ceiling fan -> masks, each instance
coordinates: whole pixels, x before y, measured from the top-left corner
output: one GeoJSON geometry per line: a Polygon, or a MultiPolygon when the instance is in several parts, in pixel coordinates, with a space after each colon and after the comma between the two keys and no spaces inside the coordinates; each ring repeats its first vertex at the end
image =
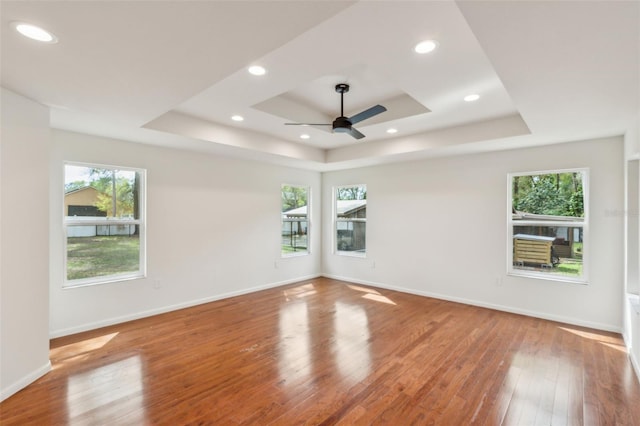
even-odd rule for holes
{"type": "Polygon", "coordinates": [[[335,91],[340,94],[341,107],[340,116],[335,119],[332,123],[285,123],[285,125],[319,126],[332,126],[333,131],[339,133],[347,133],[357,139],[361,139],[366,136],[356,129],[351,126],[388,110],[383,105],[376,105],[350,117],[344,117],[344,104],[343,100],[344,94],[348,92],[350,86],[345,83],[340,83],[335,86],[335,91]]]}

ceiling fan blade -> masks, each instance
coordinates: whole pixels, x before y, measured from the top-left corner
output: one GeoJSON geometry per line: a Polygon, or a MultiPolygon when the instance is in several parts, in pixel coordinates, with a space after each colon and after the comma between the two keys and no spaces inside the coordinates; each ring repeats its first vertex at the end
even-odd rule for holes
{"type": "Polygon", "coordinates": [[[361,139],[365,137],[365,135],[360,132],[356,129],[352,127],[346,132],[356,139],[361,139]]]}
{"type": "Polygon", "coordinates": [[[353,125],[364,120],[372,117],[386,111],[387,110],[384,106],[380,105],[376,105],[353,116],[348,119],[353,125]]]}
{"type": "Polygon", "coordinates": [[[309,126],[328,126],[333,125],[330,123],[283,123],[286,125],[290,125],[309,126]]]}

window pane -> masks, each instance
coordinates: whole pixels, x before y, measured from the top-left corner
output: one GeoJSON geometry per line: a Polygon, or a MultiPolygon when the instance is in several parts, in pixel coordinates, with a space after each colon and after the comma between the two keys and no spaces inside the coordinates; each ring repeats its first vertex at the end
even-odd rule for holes
{"type": "Polygon", "coordinates": [[[587,170],[558,170],[525,175],[512,175],[510,183],[511,199],[511,210],[508,214],[512,233],[509,251],[513,255],[511,272],[529,275],[550,276],[583,282],[587,280],[583,263],[584,255],[584,234],[588,228],[585,199],[587,180],[587,170]]]}
{"type": "Polygon", "coordinates": [[[282,201],[281,208],[282,221],[281,230],[281,253],[284,255],[300,253],[308,253],[309,249],[308,238],[308,229],[309,225],[308,218],[308,188],[288,185],[283,185],[281,192],[282,201]]]}
{"type": "Polygon", "coordinates": [[[568,277],[579,278],[583,276],[583,255],[584,247],[582,227],[562,226],[546,226],[542,225],[513,226],[513,265],[516,270],[540,272],[547,274],[557,274],[568,277]]]}
{"type": "Polygon", "coordinates": [[[512,176],[512,207],[515,213],[521,213],[522,218],[535,220],[537,215],[548,216],[541,218],[549,220],[554,216],[584,218],[584,201],[583,192],[584,172],[578,171],[574,172],[565,172],[518,176],[512,176]]]}
{"type": "Polygon", "coordinates": [[[66,280],[70,286],[95,282],[104,282],[112,278],[115,279],[144,276],[144,262],[141,263],[141,256],[144,252],[144,242],[143,201],[140,197],[143,193],[144,171],[136,170],[127,170],[102,166],[65,164],[65,177],[64,206],[66,241],[66,280]]]}
{"type": "Polygon", "coordinates": [[[307,237],[308,222],[305,220],[283,220],[282,239],[282,253],[287,254],[301,252],[305,252],[308,250],[307,237]]]}
{"type": "Polygon", "coordinates": [[[365,184],[356,186],[338,187],[335,192],[336,202],[336,216],[335,220],[336,232],[336,249],[340,252],[347,252],[366,253],[366,228],[367,192],[365,184]]]}
{"type": "Polygon", "coordinates": [[[120,170],[86,166],[70,165],[65,165],[65,195],[64,200],[65,216],[81,217],[86,216],[125,219],[140,218],[139,193],[140,178],[139,173],[129,170],[120,170]]]}
{"type": "Polygon", "coordinates": [[[77,225],[67,227],[67,280],[74,280],[124,274],[132,274],[140,272],[140,242],[136,229],[136,225],[77,225]]]}
{"type": "Polygon", "coordinates": [[[366,249],[366,222],[337,221],[337,248],[340,251],[355,252],[365,253],[366,249]]]}

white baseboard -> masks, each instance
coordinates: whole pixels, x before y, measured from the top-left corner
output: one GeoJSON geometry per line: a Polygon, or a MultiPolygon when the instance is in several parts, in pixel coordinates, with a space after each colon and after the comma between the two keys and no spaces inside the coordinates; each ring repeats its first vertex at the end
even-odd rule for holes
{"type": "Polygon", "coordinates": [[[7,387],[0,390],[0,402],[3,401],[13,395],[49,372],[52,368],[51,362],[49,360],[46,364],[35,370],[7,387]]]}
{"type": "Polygon", "coordinates": [[[216,301],[272,288],[320,277],[320,274],[315,274],[288,280],[266,284],[241,290],[215,295],[208,297],[153,309],[122,316],[116,317],[68,328],[50,331],[50,338],[55,338],[78,333],[130,321],[173,311],[216,301]]]}
{"type": "Polygon", "coordinates": [[[361,284],[421,296],[465,304],[532,317],[584,327],[600,330],[621,333],[621,327],[577,319],[575,318],[555,315],[543,312],[533,311],[521,309],[469,299],[456,297],[442,294],[417,290],[389,285],[383,283],[373,282],[346,277],[337,276],[328,274],[323,274],[324,277],[349,282],[361,284]]]}
{"type": "MultiPolygon", "coordinates": [[[[428,297],[481,307],[559,322],[612,332],[621,333],[620,327],[562,316],[554,315],[543,312],[526,310],[469,299],[456,297],[438,293],[428,292],[349,277],[338,276],[330,274],[314,274],[287,280],[216,295],[204,298],[135,313],[123,316],[111,318],[75,327],[50,331],[50,337],[54,338],[82,332],[168,312],[241,295],[315,278],[322,276],[333,279],[376,287],[420,296],[428,297]]],[[[635,367],[639,364],[635,359],[635,367]]]]}
{"type": "Polygon", "coordinates": [[[640,361],[636,358],[634,349],[632,346],[632,337],[628,334],[633,332],[633,327],[632,323],[637,315],[640,314],[640,304],[638,304],[638,296],[628,294],[624,303],[627,303],[626,310],[629,310],[630,319],[629,319],[630,323],[628,325],[629,329],[625,329],[622,334],[626,349],[637,379],[640,383],[640,361]]]}

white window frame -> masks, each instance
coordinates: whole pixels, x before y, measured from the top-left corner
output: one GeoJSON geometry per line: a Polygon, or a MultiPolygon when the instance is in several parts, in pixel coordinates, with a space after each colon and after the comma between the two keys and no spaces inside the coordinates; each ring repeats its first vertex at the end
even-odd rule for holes
{"type": "MultiPolygon", "coordinates": [[[[332,207],[333,222],[332,245],[334,254],[342,256],[346,256],[362,258],[366,258],[367,252],[366,242],[364,252],[338,250],[338,244],[337,232],[338,230],[338,223],[348,223],[363,222],[366,224],[368,218],[359,218],[345,219],[338,218],[337,204],[338,198],[338,189],[345,188],[362,187],[367,188],[367,184],[353,184],[349,185],[341,185],[333,187],[333,209],[332,207]]],[[[367,232],[365,227],[365,240],[367,232]]]]}
{"type": "MultiPolygon", "coordinates": [[[[282,231],[281,233],[280,242],[281,240],[280,247],[281,257],[284,258],[297,257],[302,256],[306,256],[311,254],[311,231],[312,227],[311,218],[311,187],[308,185],[286,184],[282,184],[280,188],[281,196],[282,198],[282,191],[285,186],[293,187],[298,188],[302,188],[306,190],[307,198],[307,216],[306,214],[307,229],[306,233],[307,239],[307,247],[306,251],[295,252],[291,253],[282,253],[282,231]]],[[[284,223],[289,221],[293,222],[296,220],[286,220],[281,211],[281,232],[284,227],[284,223]]],[[[282,202],[281,207],[282,209],[282,202]]]]}
{"type": "Polygon", "coordinates": [[[569,169],[557,169],[525,172],[509,173],[507,177],[507,274],[513,276],[581,284],[588,284],[589,255],[590,251],[589,232],[589,168],[571,168],[569,169]],[[513,177],[522,176],[556,174],[561,174],[564,173],[582,173],[584,220],[580,222],[551,221],[521,220],[514,221],[512,213],[513,209],[512,195],[513,187],[513,177]],[[557,227],[582,228],[583,237],[582,270],[582,276],[576,278],[564,275],[547,272],[543,272],[524,270],[514,268],[513,261],[513,230],[514,226],[535,226],[537,225],[557,227]]]}
{"type": "Polygon", "coordinates": [[[92,163],[65,161],[63,165],[63,177],[66,177],[66,166],[75,166],[92,168],[134,172],[138,173],[140,178],[138,199],[139,219],[121,219],[97,218],[94,220],[86,220],[68,219],[67,213],[64,209],[65,183],[63,178],[62,198],[63,196],[63,218],[62,222],[63,236],[63,288],[74,288],[144,278],[146,277],[146,170],[132,167],[108,165],[92,163]],[[139,239],[139,267],[138,271],[94,277],[70,280],[67,278],[67,253],[68,227],[79,225],[113,226],[116,225],[138,225],[139,239]]]}

